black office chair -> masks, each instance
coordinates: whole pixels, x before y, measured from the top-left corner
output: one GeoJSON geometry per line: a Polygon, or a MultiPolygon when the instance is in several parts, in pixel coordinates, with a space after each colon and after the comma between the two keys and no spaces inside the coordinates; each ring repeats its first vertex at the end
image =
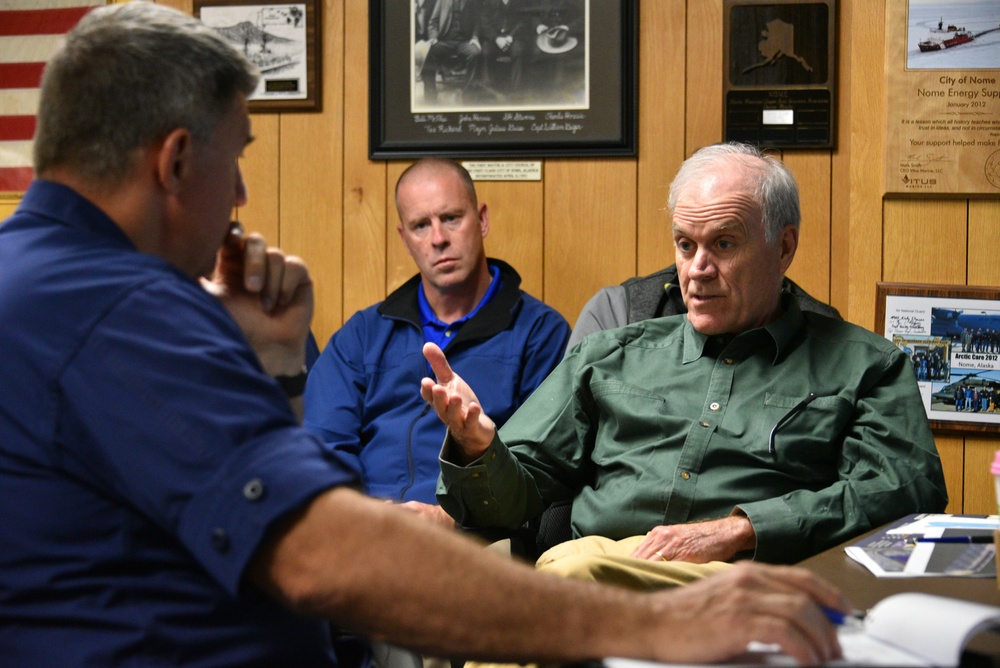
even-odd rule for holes
{"type": "Polygon", "coordinates": [[[573,538],[570,522],[571,516],[571,501],[561,501],[553,504],[544,511],[540,517],[535,538],[535,559],[550,548],[567,541],[573,538]]]}

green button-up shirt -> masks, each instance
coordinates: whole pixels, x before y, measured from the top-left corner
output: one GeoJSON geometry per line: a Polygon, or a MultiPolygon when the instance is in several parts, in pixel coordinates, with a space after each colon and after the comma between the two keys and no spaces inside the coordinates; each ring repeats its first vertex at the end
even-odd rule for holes
{"type": "Polygon", "coordinates": [[[948,500],[941,465],[909,361],[891,342],[857,326],[801,310],[790,302],[785,313],[771,324],[725,340],[697,333],[684,315],[649,320],[591,335],[575,348],[503,427],[482,458],[465,468],[449,462],[447,440],[442,453],[438,497],[442,506],[464,526],[514,528],[535,517],[552,502],[571,499],[574,535],[601,535],[616,539],[645,533],[654,527],[727,516],[737,508],[749,517],[757,537],[756,560],[792,563],[910,512],[943,512],[948,500]],[[767,450],[772,428],[812,392],[817,397],[776,430],[774,455],[767,450]]]}

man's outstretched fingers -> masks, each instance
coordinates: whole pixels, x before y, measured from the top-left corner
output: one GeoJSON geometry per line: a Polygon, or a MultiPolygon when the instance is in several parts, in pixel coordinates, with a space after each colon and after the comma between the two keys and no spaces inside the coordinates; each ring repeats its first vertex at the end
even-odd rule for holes
{"type": "Polygon", "coordinates": [[[437,383],[444,385],[451,381],[454,375],[445,355],[439,346],[433,343],[425,343],[423,347],[423,353],[435,375],[437,383]]]}

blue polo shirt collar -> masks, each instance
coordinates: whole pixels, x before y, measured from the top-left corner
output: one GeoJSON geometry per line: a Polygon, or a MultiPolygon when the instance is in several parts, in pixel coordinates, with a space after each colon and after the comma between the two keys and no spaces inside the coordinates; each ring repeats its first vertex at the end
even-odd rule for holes
{"type": "Polygon", "coordinates": [[[478,311],[495,297],[501,286],[500,269],[492,264],[489,268],[491,276],[491,283],[483,297],[473,310],[466,316],[450,324],[445,323],[438,319],[427,300],[422,282],[418,286],[418,303],[421,323],[425,342],[436,343],[443,351],[453,339],[463,325],[476,315],[478,311]]]}

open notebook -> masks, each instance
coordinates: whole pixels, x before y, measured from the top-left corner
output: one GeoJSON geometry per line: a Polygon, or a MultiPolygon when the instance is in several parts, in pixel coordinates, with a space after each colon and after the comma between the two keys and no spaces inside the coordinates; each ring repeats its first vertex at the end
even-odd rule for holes
{"type": "MultiPolygon", "coordinates": [[[[840,628],[839,636],[845,659],[830,665],[905,666],[958,666],[963,648],[971,637],[985,630],[1000,631],[1000,608],[956,599],[920,593],[903,593],[888,597],[877,604],[869,611],[862,625],[856,628],[845,626],[840,628]]],[[[796,665],[792,659],[771,646],[752,644],[747,653],[735,658],[729,665],[796,665]]],[[[616,658],[609,658],[604,661],[607,668],[650,668],[675,665],[616,658]]]]}

